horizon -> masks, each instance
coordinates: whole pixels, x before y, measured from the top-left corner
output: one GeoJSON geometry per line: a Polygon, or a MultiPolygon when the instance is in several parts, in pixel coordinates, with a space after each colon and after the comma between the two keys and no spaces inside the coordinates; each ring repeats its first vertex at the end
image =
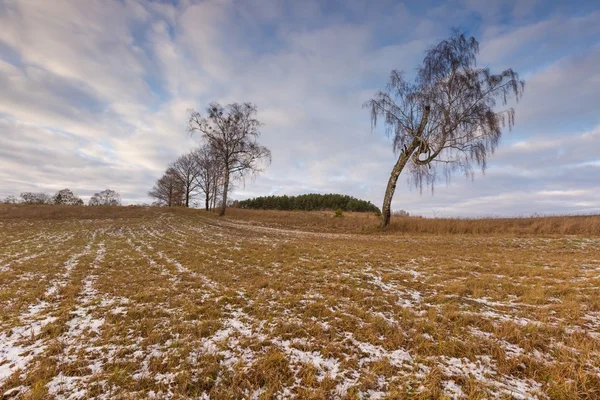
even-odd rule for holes
{"type": "Polygon", "coordinates": [[[185,132],[188,108],[202,112],[210,102],[254,102],[258,107],[258,119],[264,124],[259,142],[272,150],[273,160],[258,177],[236,184],[230,199],[237,201],[260,196],[341,193],[381,206],[386,183],[395,160],[391,143],[380,127],[371,131],[369,113],[361,105],[386,85],[391,69],[414,72],[427,49],[447,37],[455,26],[480,42],[479,66],[489,66],[493,73],[511,66],[526,80],[524,96],[515,107],[516,123],[512,131],[505,129],[498,151],[490,157],[485,175],[476,170],[474,182],[459,175],[436,186],[434,196],[406,184],[406,175],[401,174],[391,208],[426,217],[497,218],[542,215],[579,215],[600,213],[600,115],[596,112],[600,99],[600,8],[592,1],[569,2],[498,1],[483,5],[472,1],[427,2],[428,5],[382,1],[373,6],[357,0],[349,3],[264,1],[197,1],[149,2],[140,1],[68,2],[24,2],[11,0],[0,3],[0,86],[0,198],[25,192],[53,193],[67,187],[86,202],[95,193],[110,187],[121,194],[124,205],[151,202],[147,193],[172,160],[202,143],[199,136],[190,136],[185,132]]]}

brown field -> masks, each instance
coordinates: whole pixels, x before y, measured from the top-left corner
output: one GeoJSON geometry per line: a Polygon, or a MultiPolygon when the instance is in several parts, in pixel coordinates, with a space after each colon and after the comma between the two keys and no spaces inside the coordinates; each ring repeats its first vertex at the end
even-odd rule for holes
{"type": "Polygon", "coordinates": [[[278,212],[231,210],[225,219],[198,210],[134,207],[0,206],[0,398],[121,399],[171,398],[220,399],[394,399],[399,398],[600,399],[600,216],[481,220],[396,218],[388,231],[380,234],[375,215],[348,215],[334,219],[331,212],[278,212]]]}
{"type": "MultiPolygon", "coordinates": [[[[501,235],[543,235],[548,236],[571,235],[600,236],[600,215],[583,215],[581,216],[554,216],[511,218],[431,218],[392,216],[392,221],[385,233],[402,234],[435,234],[439,235],[452,234],[501,235]]],[[[332,218],[334,213],[330,211],[272,211],[237,209],[228,210],[228,218],[260,224],[320,232],[357,233],[370,233],[381,234],[379,224],[381,219],[372,213],[361,213],[345,212],[343,218],[332,218]]]]}

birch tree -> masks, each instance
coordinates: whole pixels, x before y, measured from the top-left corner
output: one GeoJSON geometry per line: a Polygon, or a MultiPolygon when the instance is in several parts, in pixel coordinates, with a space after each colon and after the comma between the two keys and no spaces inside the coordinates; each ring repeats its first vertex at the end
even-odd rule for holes
{"type": "Polygon", "coordinates": [[[193,110],[189,111],[188,130],[190,134],[199,133],[215,153],[217,158],[223,164],[223,174],[221,208],[219,214],[224,215],[226,210],[228,190],[232,181],[243,178],[247,175],[261,173],[260,162],[265,161],[271,163],[271,151],[258,143],[260,123],[257,118],[257,107],[250,103],[235,103],[224,106],[214,102],[207,107],[205,116],[193,110]]]}
{"type": "Polygon", "coordinates": [[[189,207],[190,200],[194,193],[198,188],[198,179],[200,171],[195,155],[192,153],[186,153],[178,158],[171,166],[171,167],[178,177],[184,190],[184,201],[185,207],[189,207]]]}
{"type": "Polygon", "coordinates": [[[476,66],[479,45],[474,37],[468,38],[458,31],[454,31],[451,37],[428,50],[414,80],[408,81],[402,72],[393,70],[386,90],[378,92],[365,105],[371,112],[372,129],[382,119],[387,134],[393,138],[393,150],[398,156],[388,181],[382,208],[382,227],[387,227],[390,221],[391,203],[398,178],[406,167],[413,183],[422,190],[424,185],[429,185],[432,189],[440,174],[449,179],[453,173],[459,171],[472,178],[475,165],[485,171],[488,157],[497,147],[504,128],[513,126],[515,119],[514,108],[496,109],[498,101],[505,106],[511,98],[520,99],[524,89],[524,82],[514,70],[507,69],[497,74],[491,73],[489,69],[476,66]]]}
{"type": "Polygon", "coordinates": [[[210,145],[206,144],[193,151],[193,155],[198,169],[197,186],[204,199],[204,204],[206,211],[213,207],[216,202],[219,191],[220,184],[223,177],[223,165],[210,145]]]}

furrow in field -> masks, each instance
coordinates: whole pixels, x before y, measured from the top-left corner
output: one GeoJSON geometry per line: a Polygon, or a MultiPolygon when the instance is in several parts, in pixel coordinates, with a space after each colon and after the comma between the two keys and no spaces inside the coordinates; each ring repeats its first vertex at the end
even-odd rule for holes
{"type": "Polygon", "coordinates": [[[73,269],[78,265],[80,258],[88,254],[93,243],[93,238],[81,252],[71,256],[63,266],[63,273],[53,280],[50,286],[46,291],[44,299],[29,307],[27,312],[21,315],[18,323],[7,331],[0,333],[0,388],[2,388],[5,382],[18,371],[25,372],[28,366],[33,359],[44,352],[48,341],[39,335],[46,326],[57,319],[51,314],[58,308],[60,299],[56,297],[60,289],[66,285],[73,269]]]}
{"type": "Polygon", "coordinates": [[[127,303],[120,299],[114,299],[98,292],[95,286],[106,252],[105,245],[102,241],[98,246],[95,257],[83,280],[83,287],[76,299],[74,308],[69,312],[70,318],[66,323],[66,331],[56,339],[60,346],[61,352],[54,356],[58,373],[47,383],[48,394],[57,399],[78,399],[88,397],[88,389],[90,381],[103,373],[103,367],[108,350],[102,343],[102,332],[106,314],[127,303]]]}
{"type": "MultiPolygon", "coordinates": [[[[5,272],[10,270],[17,266],[29,261],[39,258],[45,255],[50,254],[54,251],[59,248],[74,237],[74,234],[70,233],[59,235],[44,235],[37,241],[30,244],[28,243],[25,250],[13,253],[5,254],[3,259],[0,260],[0,272],[5,272]]],[[[5,249],[9,251],[10,247],[5,249]]]]}

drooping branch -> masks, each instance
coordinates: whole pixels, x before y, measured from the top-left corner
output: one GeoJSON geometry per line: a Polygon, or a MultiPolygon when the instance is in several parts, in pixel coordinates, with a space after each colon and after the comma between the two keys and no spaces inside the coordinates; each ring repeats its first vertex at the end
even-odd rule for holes
{"type": "MultiPolygon", "coordinates": [[[[474,165],[486,170],[488,156],[497,148],[504,127],[511,129],[515,121],[514,109],[498,110],[497,104],[506,105],[511,97],[518,101],[522,96],[525,84],[514,70],[507,69],[497,74],[491,73],[489,69],[477,67],[478,43],[474,38],[468,38],[455,30],[451,37],[428,50],[413,82],[408,82],[400,71],[393,70],[385,91],[378,92],[364,105],[370,109],[372,129],[376,128],[379,119],[383,119],[384,129],[387,135],[393,138],[393,151],[401,151],[400,157],[410,156],[406,163],[400,163],[408,167],[413,183],[422,190],[425,182],[433,188],[438,176],[437,164],[448,180],[457,169],[472,177],[474,165]]],[[[390,210],[389,205],[384,205],[383,210],[390,210]]]]}

